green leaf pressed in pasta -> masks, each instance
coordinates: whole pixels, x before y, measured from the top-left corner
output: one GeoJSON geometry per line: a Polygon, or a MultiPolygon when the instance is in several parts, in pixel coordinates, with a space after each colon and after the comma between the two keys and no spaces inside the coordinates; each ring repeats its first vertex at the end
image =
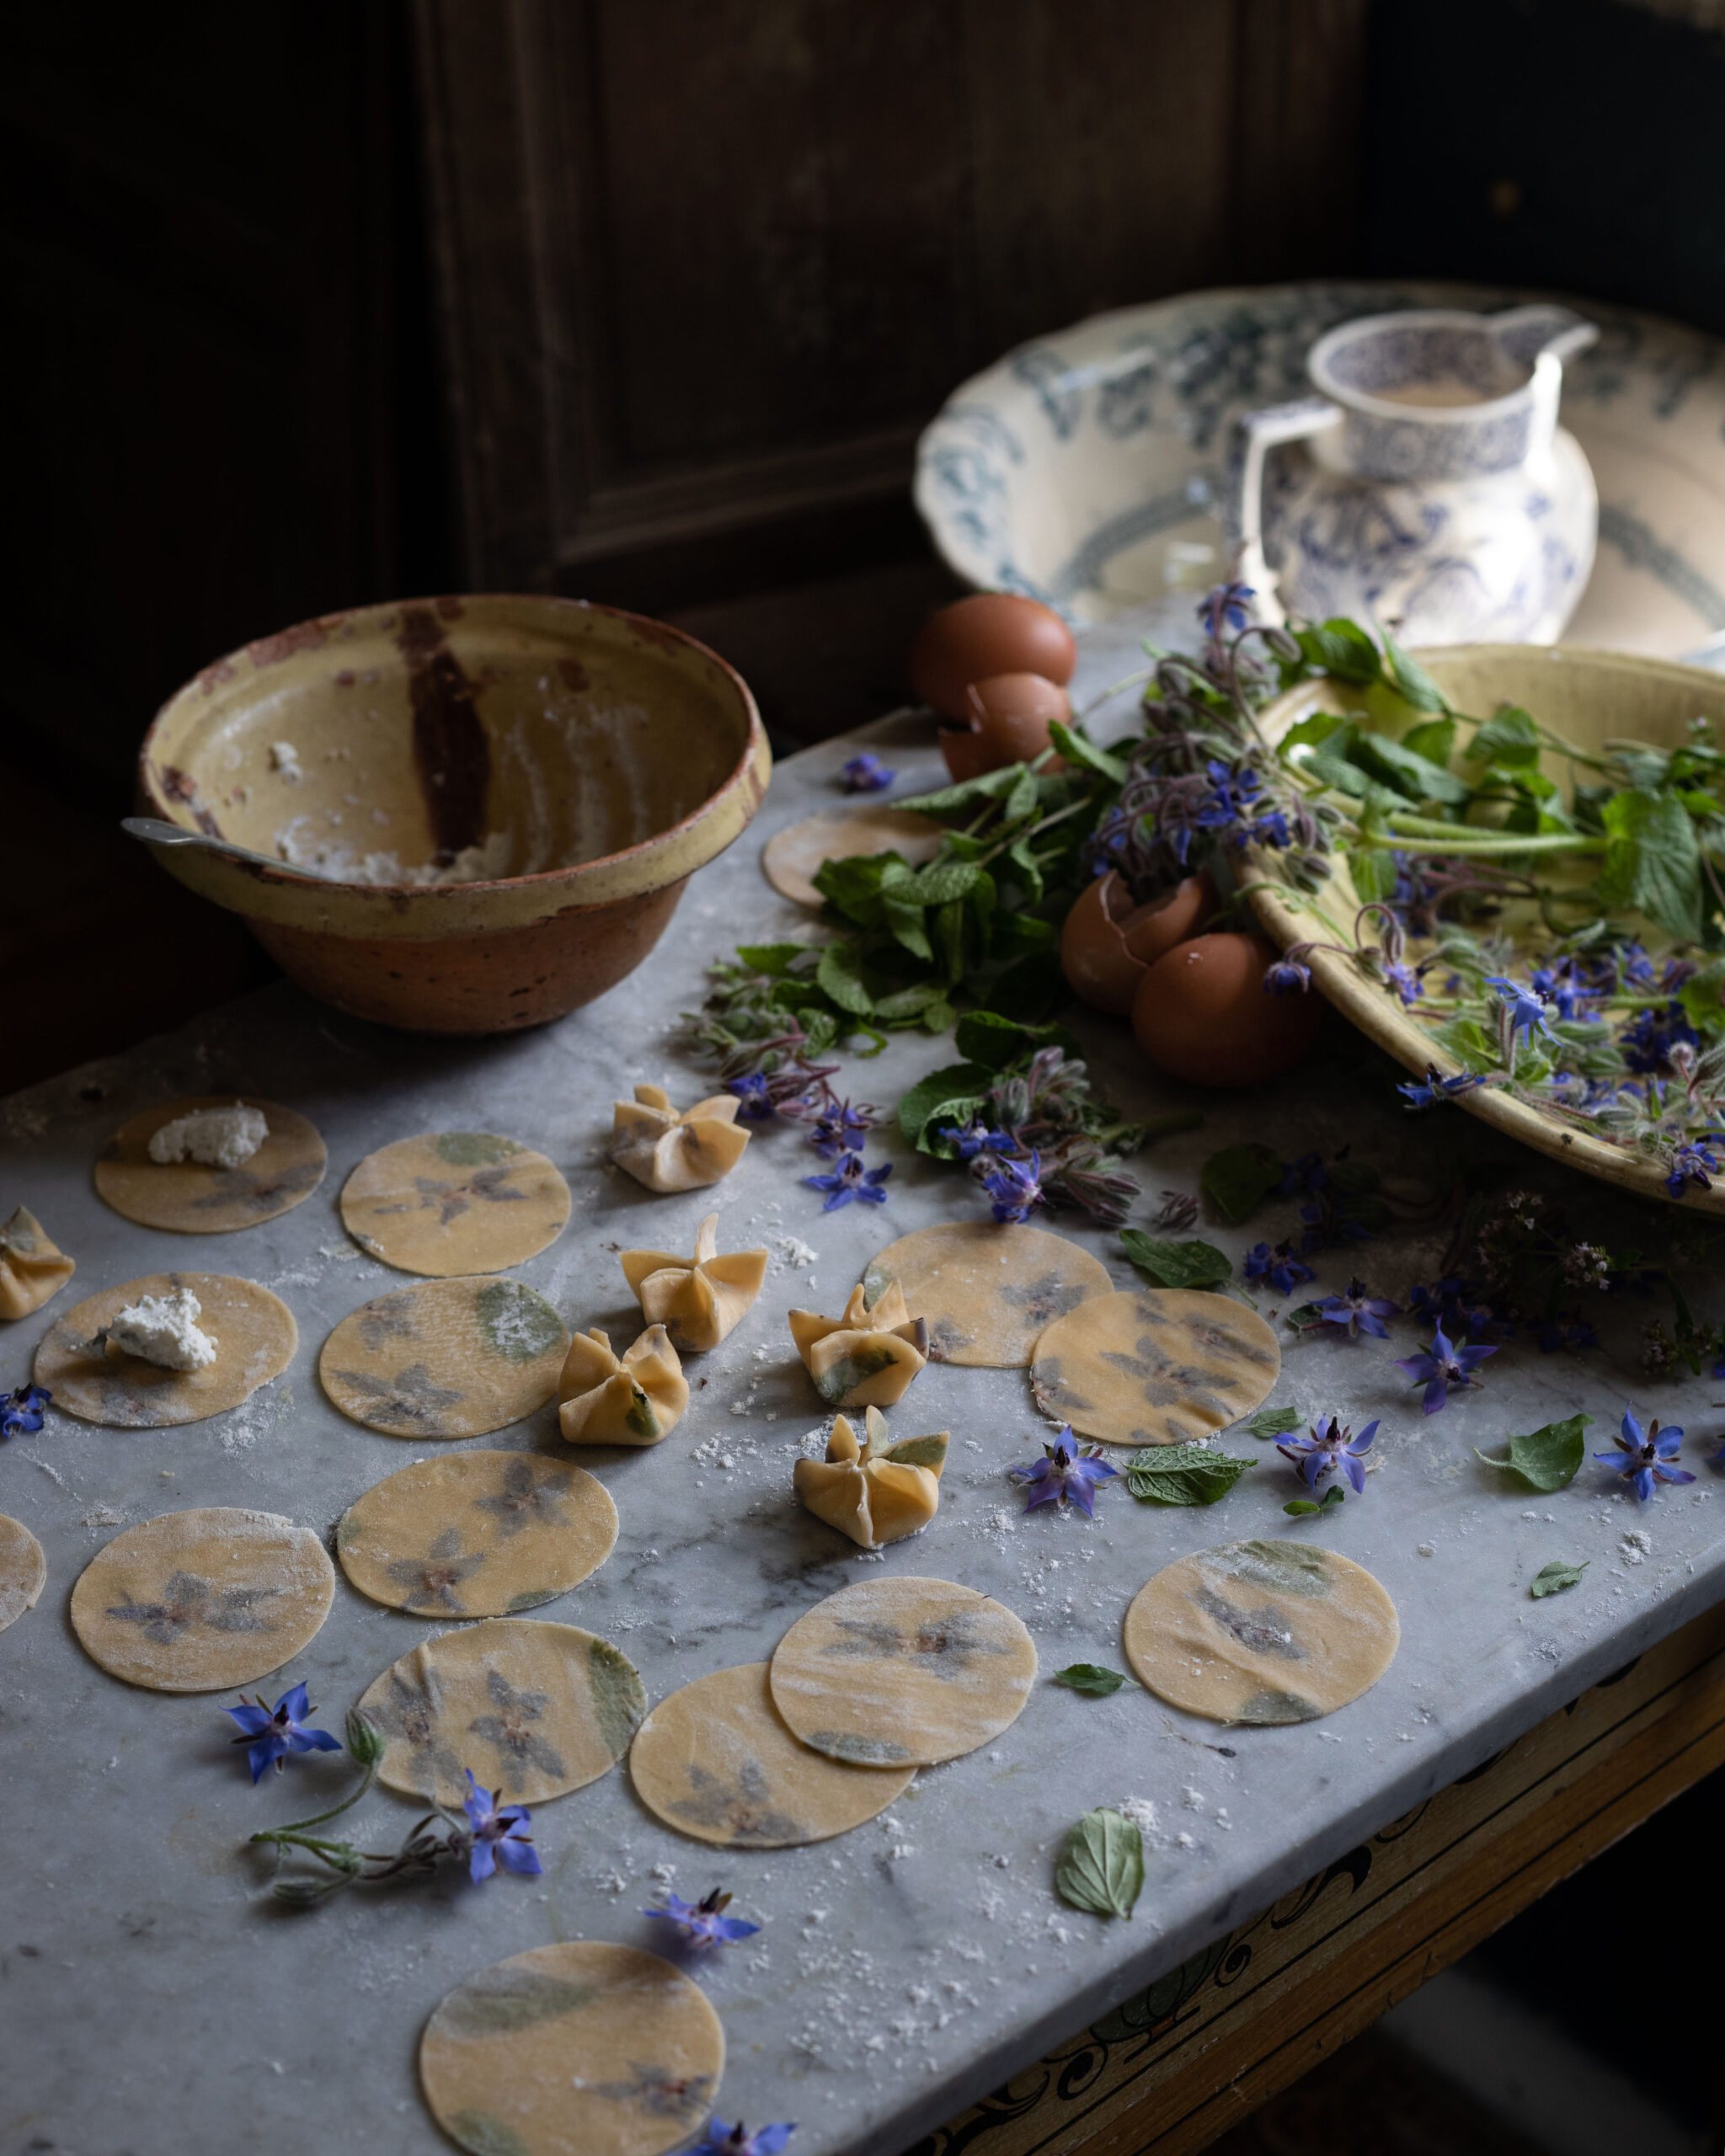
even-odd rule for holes
{"type": "Polygon", "coordinates": [[[1243,1426],[1249,1434],[1260,1440],[1274,1439],[1298,1431],[1306,1422],[1306,1411],[1298,1406],[1263,1407],[1247,1419],[1243,1426]]]}
{"type": "Polygon", "coordinates": [[[1253,1460],[1222,1455],[1198,1443],[1184,1443],[1171,1446],[1146,1448],[1135,1454],[1124,1472],[1127,1487],[1134,1497],[1148,1502],[1183,1506],[1208,1506],[1224,1497],[1244,1473],[1258,1463],[1253,1460]]]}
{"type": "Polygon", "coordinates": [[[1249,1142],[1229,1146],[1210,1156],[1201,1170],[1200,1186],[1204,1197],[1230,1225],[1242,1225],[1281,1181],[1284,1171],[1279,1156],[1267,1145],[1249,1142]]]}
{"type": "Polygon", "coordinates": [[[520,2030],[579,2010],[600,1996],[600,1988],[503,1963],[478,1972],[450,1993],[435,2013],[439,2031],[467,2039],[520,2030]]]}
{"type": "Polygon", "coordinates": [[[1120,1239],[1124,1254],[1137,1270],[1160,1286],[1171,1289],[1208,1289],[1231,1278],[1231,1262],[1221,1251],[1198,1240],[1156,1241],[1135,1230],[1123,1230],[1120,1239]]]}
{"type": "Polygon", "coordinates": [[[1576,1566],[1554,1560],[1542,1567],[1531,1583],[1529,1592],[1533,1598],[1541,1598],[1568,1589],[1578,1584],[1590,1560],[1576,1566]]]}
{"type": "Polygon", "coordinates": [[[526,1150],[510,1139],[489,1134],[445,1133],[435,1138],[435,1148],[440,1158],[448,1165],[457,1166],[477,1166],[499,1164],[526,1150]]]}
{"type": "Polygon", "coordinates": [[[1528,1435],[1508,1435],[1509,1454],[1503,1457],[1493,1457],[1476,1448],[1477,1455],[1488,1466],[1513,1473],[1532,1490],[1546,1494],[1569,1485],[1583,1463],[1586,1449],[1583,1432],[1594,1419],[1588,1414],[1578,1413],[1561,1421],[1550,1422],[1528,1435]]]}
{"type": "Polygon", "coordinates": [[[1110,1696],[1127,1682],[1123,1673],[1104,1667],[1090,1663],[1074,1663],[1055,1673],[1049,1681],[1084,1695],[1099,1697],[1110,1696]]]}
{"type": "Polygon", "coordinates": [[[519,1363],[533,1361],[568,1339],[561,1318],[553,1305],[531,1287],[513,1279],[503,1278],[489,1282],[476,1298],[475,1310],[483,1331],[493,1350],[510,1361],[519,1363]]]}
{"type": "Polygon", "coordinates": [[[1231,1566],[1236,1577],[1254,1585],[1304,1598],[1321,1598],[1329,1594],[1335,1582],[1330,1561],[1322,1549],[1278,1539],[1255,1539],[1236,1545],[1231,1566]]]}
{"type": "Polygon", "coordinates": [[[1130,1918],[1145,1883],[1142,1835],[1135,1823],[1110,1807],[1099,1807],[1085,1813],[1070,1831],[1055,1866],[1055,1882],[1058,1893],[1074,1908],[1101,1916],[1130,1918]]]}
{"type": "Polygon", "coordinates": [[[902,1440],[890,1447],[883,1456],[890,1462],[927,1468],[937,1474],[943,1466],[948,1449],[948,1436],[945,1432],[902,1440]]]}
{"type": "Polygon", "coordinates": [[[448,2131],[469,2156],[532,2156],[529,2146],[514,2129],[492,2114],[472,2109],[465,2109],[451,2116],[447,2121],[448,2131]]]}
{"type": "Polygon", "coordinates": [[[841,1760],[864,1765],[889,1765],[900,1764],[910,1756],[906,1748],[890,1739],[871,1737],[852,1732],[823,1731],[812,1732],[807,1740],[811,1748],[841,1760]]]}
{"type": "Polygon", "coordinates": [[[558,1598],[563,1590],[553,1588],[542,1590],[524,1590],[511,1596],[506,1604],[506,1614],[519,1614],[542,1605],[558,1598]]]}
{"type": "Polygon", "coordinates": [[[633,1665],[615,1646],[595,1636],[590,1646],[588,1662],[589,1687],[601,1736],[615,1758],[622,1757],[646,1711],[647,1702],[642,1680],[633,1665]]]}

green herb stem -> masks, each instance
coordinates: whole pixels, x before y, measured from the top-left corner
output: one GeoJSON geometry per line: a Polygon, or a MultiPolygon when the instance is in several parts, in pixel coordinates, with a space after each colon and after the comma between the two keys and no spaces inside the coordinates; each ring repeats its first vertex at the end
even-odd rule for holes
{"type": "Polygon", "coordinates": [[[319,1825],[338,1816],[360,1801],[369,1791],[376,1780],[377,1764],[374,1762],[366,1765],[360,1783],[350,1796],[334,1806],[309,1818],[279,1828],[255,1833],[249,1838],[252,1843],[281,1843],[285,1838],[298,1838],[305,1829],[319,1825]]]}

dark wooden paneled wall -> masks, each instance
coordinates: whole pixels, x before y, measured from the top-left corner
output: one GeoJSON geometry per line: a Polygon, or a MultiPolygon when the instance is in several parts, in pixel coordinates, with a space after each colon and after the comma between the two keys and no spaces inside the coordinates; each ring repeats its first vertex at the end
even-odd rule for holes
{"type": "Polygon", "coordinates": [[[456,0],[415,0],[469,579],[678,605],[904,549],[903,505],[916,431],[958,382],[1015,343],[1095,310],[1205,284],[1353,268],[1356,248],[1361,56],[1367,0],[521,0],[506,13],[456,0]]]}

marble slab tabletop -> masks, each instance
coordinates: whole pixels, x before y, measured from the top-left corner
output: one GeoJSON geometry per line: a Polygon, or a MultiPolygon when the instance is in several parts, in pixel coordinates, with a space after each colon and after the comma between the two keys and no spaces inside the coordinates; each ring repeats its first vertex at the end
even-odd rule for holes
{"type": "MultiPolygon", "coordinates": [[[[661,1892],[730,1887],[759,1936],[693,1964],[726,2026],[724,2117],[799,2122],[793,2156],[889,2156],[1704,1609],[1725,1589],[1717,1480],[1702,1461],[1716,1380],[1651,1386],[1637,1372],[1639,1303],[1578,1358],[1506,1348],[1476,1391],[1429,1419],[1391,1358],[1416,1344],[1406,1320],[1388,1342],[1290,1340],[1279,1396],[1384,1426],[1365,1497],[1298,1526],[1283,1515],[1292,1473],[1243,1432],[1223,1444],[1263,1459],[1216,1509],[1156,1508],[1105,1489],[1095,1517],[1023,1513],[1007,1473],[1045,1436],[1023,1373],[930,1365],[893,1418],[898,1434],[951,1429],[940,1513],[923,1534],[868,1557],[793,1502],[792,1468],[822,1417],[785,1328],[793,1305],[836,1313],[874,1250],[915,1227],[984,1209],[973,1185],[884,1132],[871,1157],[895,1161],[886,1204],[827,1214],[798,1178],[819,1166],[793,1127],[765,1129],[714,1192],[652,1198],[604,1160],[612,1097],[646,1079],[686,1102],[711,1086],[678,1019],[700,1001],[704,965],[734,943],[809,929],[760,875],[761,841],[781,825],[840,800],[832,777],[854,738],[781,763],[757,825],[691,886],[658,953],[628,981],[560,1024],[504,1041],[436,1043],[371,1028],[279,985],[0,1104],[0,1213],[27,1203],[79,1267],[61,1304],[0,1330],[0,1385],[20,1384],[56,1309],[99,1288],[169,1267],[243,1273],[289,1302],[301,1336],[291,1369],[235,1412],[165,1431],[98,1428],[60,1414],[0,1449],[0,1506],[40,1538],[50,1572],[41,1603],[0,1637],[0,1755],[5,1769],[0,2155],[220,2156],[252,2142],[420,2156],[446,2147],[416,2085],[418,2035],[437,2000],[467,1974],[534,1945],[577,1938],[664,1946],[642,1908],[661,1892]],[[696,1362],[691,1411],[657,1447],[582,1455],[614,1495],[622,1526],[611,1560],[543,1614],[606,1635],[633,1659],[654,1700],[703,1673],[768,1656],[793,1619],[840,1587],[888,1572],[943,1575],[996,1596],[1024,1619],[1047,1676],[1073,1661],[1122,1667],[1121,1617],[1152,1572],[1192,1550],[1247,1535],[1311,1534],[1370,1568],[1399,1607],[1401,1651],[1377,1687],[1338,1714],[1297,1727],[1231,1731],[1170,1710],[1135,1684],[1098,1700],[1039,1681],[1018,1721],[992,1746],[921,1775],[885,1815],[839,1840],[786,1851],[724,1852],[677,1837],[643,1808],[623,1769],[535,1812],[544,1878],[350,1893],[304,1917],[271,1906],[244,1836],[312,1810],[347,1784],[344,1761],[312,1760],[251,1788],[216,1696],[133,1690],[84,1658],[66,1614],[79,1570],[124,1525],[193,1505],[261,1508],[327,1532],[360,1493],[427,1449],[350,1424],[320,1394],[315,1358],[336,1321],[402,1276],[370,1260],[343,1234],[335,1200],[353,1164],[389,1139],[449,1128],[505,1132],[550,1154],[573,1187],[571,1225],[520,1272],[575,1326],[633,1337],[618,1246],[681,1246],[716,1204],[722,1246],[771,1251],[766,1291],[732,1337],[696,1362]],[[137,1228],[104,1208],[90,1185],[97,1148],[131,1113],[177,1095],[232,1089],[280,1099],[315,1120],[330,1150],[323,1185],[300,1208],[248,1232],[195,1239],[137,1228]],[[1517,1493],[1472,1451],[1584,1406],[1602,1448],[1627,1401],[1687,1427],[1697,1483],[1639,1508],[1594,1465],[1555,1497],[1517,1493]],[[1055,1897],[1051,1866],[1067,1827],[1086,1808],[1135,1798],[1154,1805],[1145,1891],[1130,1922],[1081,1915],[1055,1897]],[[1589,1562],[1579,1588],[1535,1603],[1528,1582],[1550,1559],[1589,1562]]],[[[1078,1027],[1124,1113],[1199,1106],[1205,1122],[1140,1156],[1146,1219],[1163,1188],[1193,1192],[1205,1155],[1243,1137],[1417,1172],[1429,1128],[1329,1052],[1268,1092],[1199,1094],[1147,1074],[1118,1026],[1078,1027]]],[[[267,1691],[302,1678],[329,1727],[399,1654],[441,1627],[368,1603],[339,1575],[328,1622],[267,1691]]],[[[1322,1293],[1359,1267],[1383,1294],[1434,1272],[1445,1231],[1412,1224],[1316,1261],[1322,1293]]],[[[890,1103],[915,1075],[955,1058],[950,1043],[907,1034],[841,1081],[857,1097],[890,1103]]],[[[927,733],[902,718],[868,730],[911,786],[940,776],[927,733]]],[[[393,1846],[414,1812],[381,1790],[347,1822],[363,1847],[393,1846]]],[[[1543,1163],[1538,1181],[1601,1232],[1618,1200],[1543,1163]]],[[[1232,1256],[1294,1225],[1292,1203],[1274,1202],[1246,1229],[1199,1228],[1232,1256]]],[[[478,1444],[563,1452],[552,1408],[478,1444]]],[[[1056,1224],[1133,1286],[1116,1238],[1065,1214],[1056,1224]]],[[[1131,663],[1093,643],[1085,675],[1099,684],[1131,663]]]]}

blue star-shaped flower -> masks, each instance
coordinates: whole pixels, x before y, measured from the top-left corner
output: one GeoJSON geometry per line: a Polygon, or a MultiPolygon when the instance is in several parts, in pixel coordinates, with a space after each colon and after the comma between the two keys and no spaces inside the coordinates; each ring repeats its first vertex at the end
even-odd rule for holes
{"type": "Polygon", "coordinates": [[[827,1174],[801,1178],[804,1186],[826,1193],[823,1212],[841,1209],[854,1202],[884,1204],[887,1194],[882,1186],[893,1170],[890,1163],[864,1171],[861,1153],[846,1150],[836,1169],[827,1174]]]}
{"type": "Polygon", "coordinates": [[[883,791],[890,787],[896,775],[895,770],[884,765],[879,756],[865,750],[851,758],[840,768],[838,780],[842,790],[848,793],[872,792],[883,791]]]}
{"type": "Polygon", "coordinates": [[[1530,1042],[1535,1030],[1555,1039],[1546,1017],[1544,1006],[1537,994],[1531,988],[1525,988],[1504,976],[1487,976],[1486,984],[1497,989],[1503,1003],[1510,1008],[1512,1027],[1521,1034],[1524,1043],[1530,1042]]]}
{"type": "Polygon", "coordinates": [[[1413,1109],[1427,1109],[1443,1099],[1453,1098],[1484,1083],[1482,1077],[1465,1070],[1446,1077],[1435,1065],[1429,1064],[1425,1081],[1402,1082],[1397,1088],[1413,1109]]]}
{"type": "Polygon", "coordinates": [[[966,1127],[940,1126],[937,1134],[953,1143],[961,1161],[968,1161],[985,1152],[993,1154],[1015,1154],[1018,1147],[1009,1132],[989,1128],[985,1119],[978,1118],[966,1127]]]}
{"type": "Polygon", "coordinates": [[[1407,1358],[1397,1358],[1397,1365],[1417,1385],[1423,1385],[1423,1412],[1429,1415],[1440,1412],[1446,1404],[1448,1389],[1477,1386],[1483,1382],[1474,1374],[1481,1361],[1498,1351],[1496,1346],[1467,1346],[1464,1337],[1453,1345],[1440,1327],[1435,1331],[1431,1348],[1407,1358]]]}
{"type": "Polygon", "coordinates": [[[1650,1500],[1658,1482],[1680,1485],[1695,1481],[1695,1476],[1676,1465],[1684,1431],[1680,1425],[1663,1428],[1655,1417],[1644,1431],[1632,1409],[1626,1407],[1616,1441],[1617,1451],[1594,1454],[1595,1460],[1614,1467],[1632,1486],[1639,1502],[1650,1500]]]}
{"type": "Polygon", "coordinates": [[[1313,1271],[1295,1255],[1291,1242],[1284,1240],[1272,1250],[1267,1242],[1260,1242],[1247,1253],[1243,1262],[1243,1274],[1247,1281],[1263,1281],[1279,1295],[1289,1295],[1296,1285],[1316,1278],[1313,1271]]]}
{"type": "Polygon", "coordinates": [[[1284,958],[1266,969],[1262,985],[1264,993],[1278,995],[1306,991],[1310,988],[1311,971],[1306,965],[1284,958]]]}
{"type": "Polygon", "coordinates": [[[1219,642],[1224,626],[1242,632],[1248,626],[1250,616],[1247,603],[1256,595],[1252,587],[1232,581],[1217,586],[1205,595],[1196,609],[1198,618],[1211,640],[1219,642]]]}
{"type": "Polygon", "coordinates": [[[0,1396],[0,1441],[20,1433],[33,1433],[43,1427],[44,1410],[53,1396],[45,1388],[29,1383],[0,1396]]]}
{"type": "Polygon", "coordinates": [[[872,1108],[856,1108],[847,1101],[831,1104],[818,1117],[809,1133],[809,1142],[823,1159],[830,1161],[846,1151],[860,1152],[864,1149],[868,1133],[873,1125],[874,1112],[872,1108]]]}
{"type": "Polygon", "coordinates": [[[243,1733],[231,1742],[246,1746],[254,1785],[272,1764],[281,1772],[289,1756],[315,1751],[340,1751],[344,1747],[328,1732],[302,1727],[302,1719],[309,1711],[307,1684],[300,1683],[283,1694],[272,1711],[260,1696],[254,1702],[243,1698],[240,1706],[225,1710],[243,1733]]]}
{"type": "Polygon", "coordinates": [[[1028,1487],[1025,1512],[1044,1504],[1073,1502],[1089,1517],[1093,1518],[1093,1494],[1096,1485],[1118,1477],[1119,1470],[1103,1459],[1098,1451],[1081,1451],[1075,1442],[1069,1425],[1061,1429],[1053,1444],[1044,1445],[1044,1458],[1031,1465],[1008,1469],[1010,1477],[1028,1487]]]}
{"type": "Polygon", "coordinates": [[[740,1941],[757,1933],[761,1927],[723,1913],[733,1897],[729,1892],[714,1890],[697,1903],[690,1903],[673,1892],[667,1892],[665,1906],[644,1909],[643,1914],[677,1925],[691,1945],[698,1950],[740,1941]]]}
{"type": "Polygon", "coordinates": [[[1410,1006],[1423,996],[1423,985],[1416,971],[1402,961],[1385,963],[1382,970],[1386,985],[1393,989],[1404,1006],[1410,1006]]]}
{"type": "Polygon", "coordinates": [[[1676,1147],[1666,1180],[1667,1189],[1674,1198],[1681,1197],[1688,1187],[1712,1188],[1711,1177],[1721,1171],[1721,1163],[1714,1149],[1725,1139],[1725,1132],[1708,1130],[1676,1147]]]}
{"type": "Polygon", "coordinates": [[[1373,1445],[1380,1424],[1377,1419],[1365,1426],[1356,1438],[1334,1415],[1321,1417],[1307,1435],[1278,1442],[1278,1450],[1292,1463],[1311,1487],[1316,1487],[1322,1477],[1339,1469],[1357,1494],[1363,1493],[1365,1484],[1364,1459],[1373,1445]]]}
{"type": "Polygon", "coordinates": [[[779,2122],[759,2129],[750,2136],[741,2121],[729,2127],[716,2114],[710,2121],[702,2140],[688,2153],[688,2156],[778,2156],[796,2129],[794,2122],[779,2122]]]}
{"type": "Polygon", "coordinates": [[[777,1103],[773,1097],[766,1075],[756,1073],[729,1081],[727,1089],[739,1100],[738,1115],[744,1120],[765,1120],[777,1114],[777,1103]]]}
{"type": "Polygon", "coordinates": [[[1399,1307],[1386,1299],[1368,1297],[1362,1282],[1357,1278],[1351,1280],[1347,1294],[1327,1296],[1318,1305],[1322,1322],[1345,1328],[1350,1339],[1363,1332],[1379,1338],[1388,1337],[1385,1320],[1399,1313],[1399,1307]]]}
{"type": "Polygon", "coordinates": [[[469,1873],[471,1881],[478,1885],[492,1876],[498,1865],[519,1876],[541,1876],[543,1868],[526,1831],[531,1817],[527,1808],[517,1805],[498,1809],[497,1800],[502,1791],[488,1792],[478,1784],[470,1769],[465,1771],[469,1790],[462,1806],[470,1824],[469,1873]]]}
{"type": "Polygon", "coordinates": [[[998,1158],[993,1169],[983,1179],[983,1187],[992,1201],[992,1215],[996,1224],[1023,1223],[1037,1209],[1049,1209],[1050,1203],[1040,1186],[1040,1155],[1033,1149],[1027,1160],[998,1158]]]}

